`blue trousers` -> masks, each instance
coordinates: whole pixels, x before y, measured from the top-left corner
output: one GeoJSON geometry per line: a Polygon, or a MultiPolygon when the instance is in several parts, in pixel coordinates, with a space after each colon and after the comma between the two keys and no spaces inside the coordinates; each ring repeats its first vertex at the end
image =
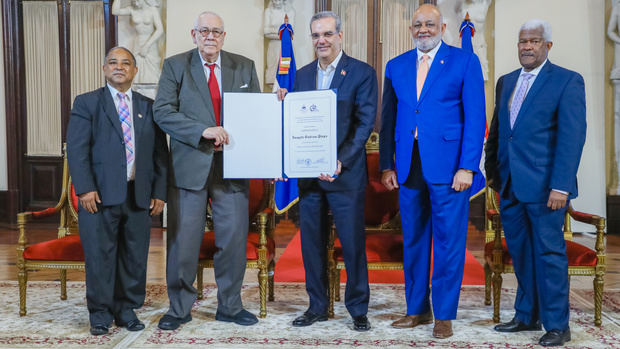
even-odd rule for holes
{"type": "Polygon", "coordinates": [[[327,279],[327,265],[326,252],[329,229],[329,224],[327,214],[329,208],[332,212],[339,239],[342,245],[347,277],[345,293],[345,304],[351,316],[365,315],[368,309],[369,295],[368,273],[365,246],[364,212],[365,188],[355,191],[325,191],[321,189],[301,191],[299,205],[301,246],[306,280],[306,289],[310,300],[309,311],[320,314],[327,313],[328,306],[327,279]]]}
{"type": "Polygon", "coordinates": [[[547,331],[555,329],[560,330],[568,330],[569,312],[569,295],[568,262],[564,237],[562,227],[566,208],[553,211],[546,206],[546,202],[536,203],[525,203],[518,200],[510,187],[504,189],[504,196],[500,201],[500,211],[501,219],[509,252],[512,258],[514,268],[518,283],[517,293],[515,301],[515,317],[524,323],[531,324],[540,320],[547,331]]]}

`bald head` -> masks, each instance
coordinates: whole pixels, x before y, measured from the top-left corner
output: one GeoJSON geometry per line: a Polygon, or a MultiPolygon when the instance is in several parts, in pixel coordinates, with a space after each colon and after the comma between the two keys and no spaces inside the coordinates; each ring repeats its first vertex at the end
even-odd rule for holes
{"type": "Polygon", "coordinates": [[[445,25],[441,13],[437,7],[429,4],[423,4],[414,13],[410,30],[416,48],[423,52],[428,52],[437,46],[441,41],[442,36],[445,30],[445,25]]]}

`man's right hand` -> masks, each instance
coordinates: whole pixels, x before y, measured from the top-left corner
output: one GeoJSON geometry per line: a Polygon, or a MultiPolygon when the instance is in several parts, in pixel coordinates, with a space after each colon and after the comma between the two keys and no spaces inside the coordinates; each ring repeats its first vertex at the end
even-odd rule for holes
{"type": "Polygon", "coordinates": [[[279,101],[282,101],[285,97],[288,92],[287,89],[283,88],[279,88],[276,92],[277,96],[279,101]]]}
{"type": "Polygon", "coordinates": [[[102,203],[96,191],[92,191],[79,195],[80,205],[90,213],[94,213],[98,211],[97,207],[97,203],[98,204],[102,203]]]}
{"type": "Polygon", "coordinates": [[[399,187],[395,170],[385,170],[384,172],[383,170],[381,181],[384,186],[390,191],[399,188],[399,187]]]}
{"type": "Polygon", "coordinates": [[[210,127],[205,129],[202,134],[202,137],[206,139],[213,139],[215,147],[225,144],[229,144],[229,138],[228,134],[222,126],[218,126],[216,127],[210,127]]]}

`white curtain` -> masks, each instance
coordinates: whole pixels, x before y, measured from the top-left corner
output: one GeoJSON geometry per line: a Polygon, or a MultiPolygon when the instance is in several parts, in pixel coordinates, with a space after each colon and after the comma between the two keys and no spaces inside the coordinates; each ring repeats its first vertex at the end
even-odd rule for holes
{"type": "Polygon", "coordinates": [[[27,129],[27,154],[33,156],[61,156],[61,121],[60,88],[59,37],[57,10],[57,3],[53,1],[23,1],[23,6],[26,85],[27,129]]]}
{"type": "Polygon", "coordinates": [[[103,2],[97,1],[71,1],[71,10],[70,46],[71,54],[71,101],[78,95],[95,89],[104,85],[104,79],[102,68],[105,52],[105,26],[103,2]]]}
{"type": "Polygon", "coordinates": [[[332,10],[339,15],[342,21],[343,41],[343,50],[350,56],[365,62],[367,61],[367,51],[368,33],[369,27],[367,23],[367,0],[332,0],[332,10]]]}
{"type": "Polygon", "coordinates": [[[383,60],[381,69],[384,71],[386,65],[389,60],[413,48],[412,38],[409,29],[414,12],[418,6],[418,0],[383,0],[381,18],[382,56],[383,60]]]}

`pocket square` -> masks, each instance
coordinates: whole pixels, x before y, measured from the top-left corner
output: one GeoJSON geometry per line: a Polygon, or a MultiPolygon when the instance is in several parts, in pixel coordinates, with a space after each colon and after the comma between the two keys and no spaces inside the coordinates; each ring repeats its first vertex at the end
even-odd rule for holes
{"type": "Polygon", "coordinates": [[[248,84],[246,84],[248,83],[244,84],[241,86],[239,87],[242,88],[248,88],[248,84]]]}

